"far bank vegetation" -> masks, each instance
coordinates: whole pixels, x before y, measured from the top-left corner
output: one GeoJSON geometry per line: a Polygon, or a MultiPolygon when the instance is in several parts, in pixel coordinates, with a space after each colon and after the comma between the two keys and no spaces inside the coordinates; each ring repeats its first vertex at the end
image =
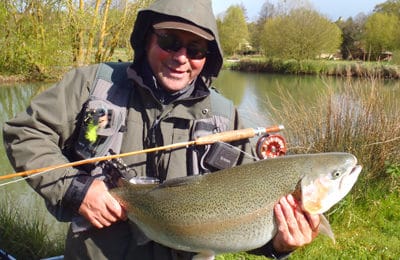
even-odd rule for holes
{"type": "MultiPolygon", "coordinates": [[[[34,79],[55,79],[72,67],[107,61],[132,60],[133,54],[129,40],[138,9],[147,7],[153,0],[42,0],[9,0],[0,2],[0,46],[0,81],[11,79],[15,80],[34,79]]],[[[391,0],[376,5],[372,13],[368,15],[361,13],[356,16],[345,19],[338,17],[330,18],[319,12],[306,0],[272,1],[266,0],[260,9],[258,19],[251,22],[243,5],[232,5],[223,14],[217,14],[217,22],[221,44],[225,55],[229,59],[238,60],[244,57],[260,57],[269,60],[295,61],[323,59],[330,60],[347,60],[359,62],[376,61],[395,66],[400,63],[400,10],[400,2],[391,0]]]]}

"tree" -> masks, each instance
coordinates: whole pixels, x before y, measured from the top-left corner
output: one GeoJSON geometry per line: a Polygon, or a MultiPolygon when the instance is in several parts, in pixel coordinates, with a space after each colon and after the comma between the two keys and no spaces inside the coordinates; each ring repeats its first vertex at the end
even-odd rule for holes
{"type": "Polygon", "coordinates": [[[73,55],[73,61],[75,66],[79,66],[83,64],[84,52],[84,36],[85,30],[84,26],[87,24],[85,12],[85,3],[83,0],[79,0],[78,3],[79,3],[77,7],[74,6],[74,0],[67,0],[68,12],[68,17],[72,36],[71,39],[71,44],[73,55]]]}
{"type": "Polygon", "coordinates": [[[124,47],[126,52],[132,57],[132,51],[129,44],[129,38],[138,10],[149,5],[153,0],[2,0],[0,4],[0,45],[3,49],[0,53],[0,72],[4,72],[16,74],[43,74],[52,75],[61,68],[73,65],[75,66],[95,62],[109,61],[113,57],[115,49],[119,47],[124,47]]]}
{"type": "Polygon", "coordinates": [[[249,31],[250,35],[251,43],[254,49],[260,52],[261,48],[262,34],[263,34],[264,26],[268,19],[271,19],[275,17],[284,15],[289,13],[293,9],[297,9],[301,7],[306,8],[311,8],[311,3],[307,0],[290,0],[280,1],[276,3],[272,3],[268,0],[266,0],[262,6],[258,16],[260,16],[255,23],[249,23],[249,31]]]}
{"type": "Polygon", "coordinates": [[[375,6],[374,11],[376,13],[382,13],[391,14],[395,15],[400,18],[400,0],[389,0],[385,2],[377,5],[375,6]]]}
{"type": "Polygon", "coordinates": [[[258,18],[256,22],[249,23],[248,26],[250,38],[250,42],[254,49],[260,52],[261,48],[261,39],[262,33],[264,29],[264,26],[267,20],[274,17],[278,15],[278,11],[276,6],[272,3],[271,3],[267,0],[263,4],[259,13],[258,18]]]}
{"type": "Polygon", "coordinates": [[[245,12],[243,7],[239,5],[234,5],[229,7],[224,16],[222,20],[218,19],[217,23],[219,32],[220,40],[224,53],[231,55],[239,51],[247,48],[249,44],[249,34],[245,16],[245,12]]]}
{"type": "Polygon", "coordinates": [[[60,1],[50,0],[9,0],[3,1],[0,5],[0,35],[1,33],[0,41],[2,50],[0,53],[0,71],[17,74],[27,74],[31,76],[48,73],[49,67],[56,66],[62,66],[69,57],[68,53],[69,49],[65,48],[65,44],[68,40],[69,34],[65,32],[66,26],[66,17],[60,1]]]}
{"type": "Polygon", "coordinates": [[[262,44],[266,55],[270,57],[290,58],[297,59],[312,59],[323,53],[331,53],[337,51],[342,41],[340,29],[333,23],[315,11],[304,8],[291,10],[288,15],[283,15],[267,20],[264,28],[262,44]]]}
{"type": "Polygon", "coordinates": [[[341,30],[342,30],[343,40],[341,47],[341,53],[344,59],[365,59],[365,47],[362,41],[364,26],[367,18],[364,14],[359,14],[354,18],[350,17],[345,21],[339,19],[336,23],[341,30]]]}
{"type": "Polygon", "coordinates": [[[88,38],[86,56],[85,54],[84,62],[87,64],[89,64],[91,60],[91,56],[93,47],[94,37],[94,33],[95,29],[98,24],[99,16],[99,11],[101,0],[96,0],[94,8],[92,14],[92,19],[91,24],[89,28],[88,38]]]}
{"type": "Polygon", "coordinates": [[[363,39],[367,48],[368,52],[371,56],[370,58],[374,59],[379,58],[382,52],[396,49],[400,47],[400,29],[400,23],[399,19],[396,15],[384,13],[375,13],[367,19],[365,26],[365,30],[364,34],[363,39]]]}

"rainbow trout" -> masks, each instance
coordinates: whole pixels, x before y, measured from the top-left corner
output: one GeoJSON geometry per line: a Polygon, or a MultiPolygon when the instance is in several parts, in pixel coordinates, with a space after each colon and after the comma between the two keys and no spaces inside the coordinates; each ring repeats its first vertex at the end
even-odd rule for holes
{"type": "Polygon", "coordinates": [[[158,185],[131,184],[127,182],[121,187],[111,190],[112,195],[127,209],[128,218],[139,226],[148,238],[169,247],[184,251],[197,252],[203,255],[210,255],[231,252],[246,251],[261,247],[274,237],[277,231],[274,218],[273,207],[281,197],[290,193],[299,193],[304,210],[314,214],[322,214],[343,198],[351,189],[361,171],[361,166],[357,165],[357,160],[353,155],[346,153],[320,153],[322,154],[293,155],[264,160],[219,171],[209,174],[173,179],[158,185]]]}

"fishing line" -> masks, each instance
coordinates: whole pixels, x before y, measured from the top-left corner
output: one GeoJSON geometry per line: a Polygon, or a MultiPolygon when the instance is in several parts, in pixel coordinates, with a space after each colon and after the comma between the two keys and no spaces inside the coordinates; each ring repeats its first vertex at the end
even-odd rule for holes
{"type": "Polygon", "coordinates": [[[53,170],[54,169],[50,169],[42,172],[38,173],[37,173],[33,175],[22,177],[18,179],[10,181],[3,183],[0,184],[0,188],[7,185],[23,181],[29,178],[41,175],[49,172],[53,170]]]}
{"type": "Polygon", "coordinates": [[[247,157],[256,161],[260,160],[259,158],[242,150],[239,148],[228,143],[226,143],[227,145],[243,154],[247,157]]]}

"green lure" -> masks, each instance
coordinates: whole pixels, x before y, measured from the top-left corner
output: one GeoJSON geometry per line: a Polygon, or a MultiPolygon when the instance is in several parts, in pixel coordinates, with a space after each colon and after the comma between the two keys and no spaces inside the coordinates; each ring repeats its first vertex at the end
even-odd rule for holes
{"type": "Polygon", "coordinates": [[[96,142],[98,135],[97,137],[97,133],[98,125],[94,124],[92,119],[87,126],[87,129],[85,134],[85,138],[92,144],[96,142]]]}

